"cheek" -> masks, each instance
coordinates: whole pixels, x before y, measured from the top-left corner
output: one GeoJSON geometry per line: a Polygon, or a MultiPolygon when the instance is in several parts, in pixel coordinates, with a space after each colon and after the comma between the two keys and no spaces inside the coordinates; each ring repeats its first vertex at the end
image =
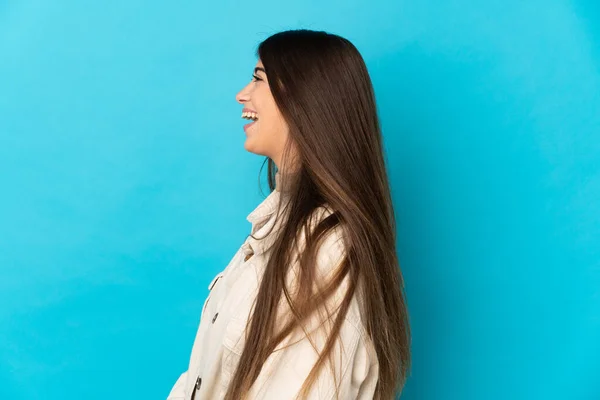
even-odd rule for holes
{"type": "Polygon", "coordinates": [[[261,138],[265,143],[267,145],[276,151],[284,144],[288,134],[288,130],[287,125],[283,119],[278,116],[273,116],[267,121],[265,121],[265,124],[258,126],[258,131],[261,138]]]}
{"type": "Polygon", "coordinates": [[[284,121],[278,113],[271,110],[267,111],[264,111],[259,119],[256,124],[261,136],[266,137],[272,137],[277,136],[279,132],[281,132],[285,125],[284,121]]]}
{"type": "Polygon", "coordinates": [[[246,145],[246,149],[252,151],[271,156],[280,152],[284,145],[288,135],[287,125],[282,119],[277,116],[263,116],[263,118],[258,120],[254,128],[251,128],[251,130],[247,136],[246,145]]]}

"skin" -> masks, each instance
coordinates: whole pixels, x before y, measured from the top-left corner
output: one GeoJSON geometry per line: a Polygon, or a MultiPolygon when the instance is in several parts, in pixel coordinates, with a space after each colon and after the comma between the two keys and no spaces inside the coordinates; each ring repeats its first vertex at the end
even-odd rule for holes
{"type": "MultiPolygon", "coordinates": [[[[255,66],[254,75],[252,79],[236,96],[236,101],[243,105],[255,111],[258,116],[258,120],[250,127],[246,130],[246,140],[243,147],[248,151],[256,154],[270,157],[273,161],[279,170],[283,170],[282,159],[282,155],[285,144],[289,136],[289,128],[276,104],[271,92],[268,79],[264,71],[264,66],[259,58],[255,66]]],[[[243,120],[249,124],[250,120],[243,120]]]]}

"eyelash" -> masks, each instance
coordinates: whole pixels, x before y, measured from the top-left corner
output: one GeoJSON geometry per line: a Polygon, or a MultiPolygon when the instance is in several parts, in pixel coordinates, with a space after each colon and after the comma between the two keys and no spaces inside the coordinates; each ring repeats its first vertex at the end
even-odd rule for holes
{"type": "Polygon", "coordinates": [[[252,78],[257,80],[258,81],[263,80],[261,79],[255,75],[252,75],[252,78]]]}

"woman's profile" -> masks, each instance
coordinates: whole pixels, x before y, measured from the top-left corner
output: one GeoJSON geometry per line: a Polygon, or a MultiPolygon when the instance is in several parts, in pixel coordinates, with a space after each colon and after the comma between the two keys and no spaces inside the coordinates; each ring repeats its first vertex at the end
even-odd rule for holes
{"type": "Polygon", "coordinates": [[[353,44],[340,36],[324,32],[300,29],[276,33],[259,44],[252,79],[235,97],[242,106],[242,117],[253,121],[244,126],[246,136],[244,147],[249,152],[266,157],[270,194],[246,217],[251,224],[250,234],[225,268],[211,281],[187,369],[174,384],[167,399],[285,400],[290,399],[394,399],[403,388],[410,366],[410,333],[403,281],[396,252],[395,220],[373,87],[363,59],[353,44]]]}

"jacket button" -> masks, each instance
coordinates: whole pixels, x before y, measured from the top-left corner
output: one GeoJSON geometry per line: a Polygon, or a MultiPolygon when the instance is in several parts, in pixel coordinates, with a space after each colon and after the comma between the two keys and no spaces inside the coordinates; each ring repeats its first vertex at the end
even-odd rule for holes
{"type": "Polygon", "coordinates": [[[212,320],[213,325],[216,320],[218,315],[218,311],[214,316],[212,320]]]}
{"type": "Polygon", "coordinates": [[[202,381],[201,377],[198,377],[196,381],[195,386],[196,390],[199,390],[201,386],[202,381]]]}

